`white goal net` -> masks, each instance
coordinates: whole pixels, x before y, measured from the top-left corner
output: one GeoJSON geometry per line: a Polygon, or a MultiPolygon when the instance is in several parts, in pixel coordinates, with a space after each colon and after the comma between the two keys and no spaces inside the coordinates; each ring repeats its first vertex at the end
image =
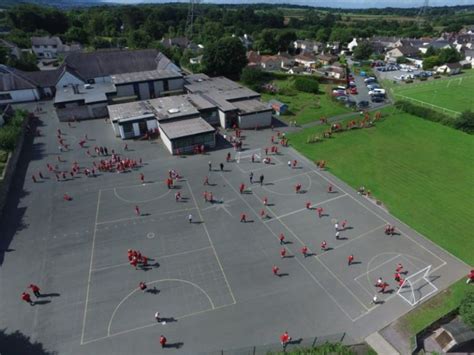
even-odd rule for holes
{"type": "Polygon", "coordinates": [[[431,281],[429,276],[431,269],[431,265],[430,265],[405,278],[404,282],[402,284],[397,292],[398,295],[412,306],[414,306],[420,302],[433,294],[439,290],[431,281]]]}
{"type": "Polygon", "coordinates": [[[235,158],[236,162],[239,163],[243,160],[253,161],[258,162],[260,162],[262,157],[261,151],[260,147],[259,149],[255,149],[242,151],[236,153],[235,158]]]}

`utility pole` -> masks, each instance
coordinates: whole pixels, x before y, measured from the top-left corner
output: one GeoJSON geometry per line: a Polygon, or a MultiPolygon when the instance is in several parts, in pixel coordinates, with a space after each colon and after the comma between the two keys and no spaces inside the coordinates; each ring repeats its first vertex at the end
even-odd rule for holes
{"type": "Polygon", "coordinates": [[[188,39],[192,39],[192,38],[194,34],[194,24],[195,20],[198,15],[199,11],[199,5],[201,1],[202,0],[189,0],[188,12],[186,26],[185,32],[188,39]]]}

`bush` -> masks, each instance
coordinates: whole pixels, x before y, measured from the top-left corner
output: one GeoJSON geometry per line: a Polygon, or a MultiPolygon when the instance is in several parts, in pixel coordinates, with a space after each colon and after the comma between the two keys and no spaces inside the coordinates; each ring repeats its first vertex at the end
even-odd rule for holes
{"type": "Polygon", "coordinates": [[[474,289],[469,289],[471,290],[467,291],[462,301],[459,309],[459,313],[463,321],[472,328],[474,329],[474,289]]]}
{"type": "Polygon", "coordinates": [[[258,68],[249,68],[247,67],[242,70],[241,77],[241,81],[252,89],[258,91],[260,91],[262,85],[268,81],[272,78],[271,74],[264,71],[258,68]]]}
{"type": "Polygon", "coordinates": [[[454,126],[455,128],[470,134],[474,134],[474,112],[470,111],[466,111],[461,114],[461,116],[455,121],[454,126]]]}
{"type": "Polygon", "coordinates": [[[396,102],[395,106],[399,109],[410,114],[429,120],[435,122],[440,123],[447,126],[454,127],[456,119],[450,116],[444,114],[435,110],[424,107],[414,104],[410,102],[401,100],[396,102]]]}
{"type": "Polygon", "coordinates": [[[0,129],[0,149],[11,151],[15,149],[17,139],[21,131],[21,127],[16,127],[12,125],[6,125],[0,129]]]}
{"type": "Polygon", "coordinates": [[[294,87],[299,91],[316,94],[319,92],[319,85],[318,81],[312,78],[306,77],[296,77],[294,83],[294,87]]]}

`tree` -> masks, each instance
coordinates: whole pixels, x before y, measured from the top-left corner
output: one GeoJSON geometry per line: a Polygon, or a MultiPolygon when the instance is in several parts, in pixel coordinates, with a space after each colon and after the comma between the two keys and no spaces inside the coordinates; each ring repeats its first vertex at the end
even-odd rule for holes
{"type": "Polygon", "coordinates": [[[271,74],[266,72],[259,68],[251,68],[245,67],[242,71],[240,78],[243,83],[248,86],[254,90],[259,91],[261,86],[267,81],[271,79],[271,74]]]}
{"type": "Polygon", "coordinates": [[[86,44],[89,42],[88,39],[88,34],[86,30],[82,28],[73,26],[75,27],[70,27],[64,36],[67,42],[77,42],[82,44],[86,44]]]}
{"type": "Polygon", "coordinates": [[[353,52],[354,59],[359,60],[365,60],[369,59],[373,52],[373,48],[371,44],[367,41],[362,41],[362,42],[358,44],[355,48],[353,52]]]}
{"type": "Polygon", "coordinates": [[[277,40],[277,33],[275,30],[271,29],[264,29],[260,34],[255,44],[255,48],[260,51],[266,53],[264,52],[271,53],[277,53],[279,44],[277,40]]]}
{"type": "Polygon", "coordinates": [[[429,57],[438,55],[438,52],[433,46],[429,46],[427,49],[426,54],[425,52],[424,57],[429,57]]]}
{"type": "Polygon", "coordinates": [[[140,49],[141,48],[147,48],[149,45],[151,41],[151,37],[145,31],[140,29],[141,30],[135,30],[130,32],[127,41],[129,47],[134,48],[140,49]]]}
{"type": "Polygon", "coordinates": [[[472,328],[474,329],[474,290],[470,289],[466,293],[461,303],[459,310],[460,315],[463,321],[472,328]]]}
{"type": "Polygon", "coordinates": [[[449,48],[445,48],[440,50],[439,55],[439,59],[442,64],[459,62],[461,60],[461,56],[459,52],[455,49],[451,47],[449,48]]]}
{"type": "Polygon", "coordinates": [[[316,40],[322,42],[326,42],[328,41],[331,34],[331,29],[329,28],[320,28],[316,33],[316,40]]]}
{"type": "Polygon", "coordinates": [[[436,66],[440,65],[441,62],[438,56],[431,56],[423,59],[423,69],[426,70],[431,69],[436,66]]]}
{"type": "Polygon", "coordinates": [[[5,47],[4,46],[0,46],[0,64],[6,64],[9,57],[9,50],[5,47]]]}
{"type": "MultiPolygon", "coordinates": [[[[470,134],[474,134],[474,112],[470,111],[466,111],[461,114],[461,115],[455,122],[454,124],[455,128],[470,134]]],[[[474,326],[474,312],[473,315],[473,323],[472,323],[474,326]]],[[[474,307],[473,305],[473,309],[474,311],[474,307]]]]}
{"type": "Polygon", "coordinates": [[[319,92],[319,85],[318,81],[312,78],[308,77],[296,77],[294,83],[294,87],[299,91],[316,94],[319,92]]]}
{"type": "Polygon", "coordinates": [[[286,52],[290,46],[292,42],[294,42],[297,38],[295,31],[287,30],[286,31],[280,32],[277,37],[278,52],[279,51],[286,52]]]}
{"type": "Polygon", "coordinates": [[[242,70],[247,64],[246,50],[238,38],[228,37],[223,37],[216,42],[209,45],[204,50],[202,62],[205,72],[213,76],[223,75],[232,78],[238,78],[242,70]]]}

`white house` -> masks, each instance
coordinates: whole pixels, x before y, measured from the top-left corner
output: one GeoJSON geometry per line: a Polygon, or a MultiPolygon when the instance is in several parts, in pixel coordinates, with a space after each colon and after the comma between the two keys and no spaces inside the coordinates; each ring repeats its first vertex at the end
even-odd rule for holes
{"type": "Polygon", "coordinates": [[[349,51],[353,52],[354,48],[358,46],[358,42],[356,38],[353,38],[352,40],[347,46],[349,50],[349,51]]]}
{"type": "Polygon", "coordinates": [[[460,63],[448,63],[441,66],[440,66],[436,69],[437,73],[443,74],[447,74],[452,75],[459,74],[461,71],[462,67],[460,63]]]}

